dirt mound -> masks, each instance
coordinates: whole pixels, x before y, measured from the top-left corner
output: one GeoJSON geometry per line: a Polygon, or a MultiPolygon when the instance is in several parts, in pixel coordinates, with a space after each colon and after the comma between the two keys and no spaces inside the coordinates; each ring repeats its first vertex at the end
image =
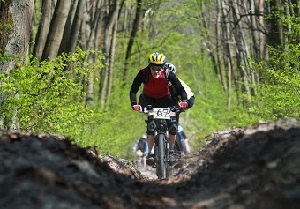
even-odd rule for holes
{"type": "Polygon", "coordinates": [[[154,180],[143,175],[138,171],[133,163],[107,155],[99,155],[93,147],[83,148],[78,146],[68,139],[57,135],[23,133],[4,131],[0,132],[0,208],[12,209],[77,208],[106,208],[198,208],[220,208],[241,209],[245,208],[272,209],[287,209],[300,208],[300,188],[299,184],[300,174],[300,125],[295,119],[284,119],[274,122],[258,123],[247,129],[239,128],[213,133],[208,139],[208,144],[198,152],[191,155],[180,161],[180,166],[176,171],[174,176],[164,181],[154,180]]]}

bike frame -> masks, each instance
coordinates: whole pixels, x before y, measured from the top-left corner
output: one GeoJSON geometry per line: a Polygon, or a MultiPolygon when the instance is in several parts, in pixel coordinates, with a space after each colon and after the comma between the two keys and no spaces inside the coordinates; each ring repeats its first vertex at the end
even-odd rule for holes
{"type": "Polygon", "coordinates": [[[148,114],[148,118],[150,116],[154,116],[155,128],[155,134],[154,141],[155,139],[154,152],[154,158],[156,166],[156,175],[157,175],[159,179],[163,179],[168,178],[171,173],[171,167],[169,164],[169,149],[168,124],[168,120],[170,120],[170,116],[176,116],[176,112],[175,108],[174,111],[169,108],[152,108],[151,106],[147,106],[146,111],[143,111],[148,114]]]}

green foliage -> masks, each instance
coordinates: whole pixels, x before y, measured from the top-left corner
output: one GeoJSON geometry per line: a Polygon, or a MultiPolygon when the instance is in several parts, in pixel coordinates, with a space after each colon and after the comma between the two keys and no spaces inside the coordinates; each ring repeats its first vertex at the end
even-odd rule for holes
{"type": "Polygon", "coordinates": [[[87,53],[79,50],[71,55],[64,54],[51,61],[47,61],[39,62],[36,58],[30,57],[25,65],[16,70],[12,71],[10,75],[2,75],[3,81],[3,91],[7,97],[1,107],[6,118],[12,118],[12,110],[16,108],[19,111],[17,116],[22,130],[28,130],[36,132],[52,132],[70,136],[76,136],[82,128],[81,127],[85,122],[89,115],[93,113],[82,105],[82,101],[84,96],[82,85],[80,78],[85,78],[89,70],[82,65],[87,53]]]}
{"type": "Polygon", "coordinates": [[[129,104],[129,99],[124,100],[124,95],[128,95],[128,88],[124,89],[117,83],[121,83],[120,79],[115,79],[108,112],[95,108],[90,108],[86,107],[84,102],[85,96],[84,87],[88,77],[88,73],[102,68],[103,54],[96,52],[87,52],[77,49],[76,53],[68,54],[64,54],[51,61],[45,61],[41,62],[30,56],[25,66],[13,71],[9,74],[1,73],[0,78],[2,81],[2,93],[6,96],[6,100],[1,104],[1,112],[8,122],[5,128],[9,128],[9,120],[14,115],[12,110],[17,109],[17,115],[20,125],[21,131],[43,132],[54,133],[73,138],[75,142],[82,146],[96,146],[100,153],[108,153],[129,158],[133,157],[130,151],[132,146],[135,141],[145,130],[145,125],[141,126],[144,122],[144,115],[133,112],[129,104]],[[86,57],[95,53],[98,58],[94,65],[88,65],[85,61],[86,57]]]}
{"type": "Polygon", "coordinates": [[[300,101],[299,93],[300,89],[300,77],[299,68],[300,48],[300,44],[295,45],[291,44],[286,46],[290,49],[289,50],[275,49],[270,48],[273,56],[266,62],[257,64],[257,68],[262,76],[261,77],[261,82],[258,88],[258,94],[256,97],[252,107],[249,109],[252,114],[256,114],[262,118],[270,119],[274,120],[280,117],[294,117],[299,119],[300,117],[299,113],[300,101]]]}

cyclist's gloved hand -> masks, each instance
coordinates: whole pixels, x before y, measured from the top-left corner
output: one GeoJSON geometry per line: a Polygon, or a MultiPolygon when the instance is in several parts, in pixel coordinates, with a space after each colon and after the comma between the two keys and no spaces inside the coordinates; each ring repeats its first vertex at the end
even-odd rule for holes
{"type": "Polygon", "coordinates": [[[131,101],[131,106],[133,110],[138,111],[142,109],[140,109],[140,105],[138,105],[136,101],[131,101]]]}
{"type": "Polygon", "coordinates": [[[142,107],[140,105],[136,104],[137,105],[132,105],[132,109],[136,111],[142,111],[142,107]]]}
{"type": "Polygon", "coordinates": [[[179,107],[183,109],[185,109],[189,106],[188,105],[187,101],[182,101],[179,103],[179,107]]]}

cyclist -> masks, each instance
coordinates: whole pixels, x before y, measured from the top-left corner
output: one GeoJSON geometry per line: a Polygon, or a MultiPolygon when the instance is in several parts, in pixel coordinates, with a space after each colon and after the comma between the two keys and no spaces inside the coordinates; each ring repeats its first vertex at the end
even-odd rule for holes
{"type": "MultiPolygon", "coordinates": [[[[191,108],[194,104],[195,97],[193,92],[192,92],[190,87],[186,84],[185,83],[182,79],[178,78],[178,79],[181,83],[184,88],[187,95],[188,108],[191,108]]],[[[174,103],[177,104],[179,101],[180,103],[180,96],[174,87],[170,82],[169,85],[169,86],[172,98],[174,103]]],[[[166,65],[170,71],[172,71],[175,75],[176,73],[176,68],[174,64],[170,63],[166,63],[166,65]]],[[[179,114],[177,114],[177,124],[179,121],[179,114]]]]}
{"type": "Polygon", "coordinates": [[[132,150],[137,156],[137,163],[138,167],[141,167],[141,164],[145,170],[146,168],[146,157],[148,153],[148,147],[147,140],[147,136],[144,134],[138,139],[132,148],[132,150]]]}
{"type": "MultiPolygon", "coordinates": [[[[172,100],[170,93],[169,86],[169,82],[172,84],[180,96],[182,101],[179,104],[180,108],[186,109],[188,104],[187,101],[187,95],[182,85],[176,76],[173,72],[167,69],[166,62],[166,56],[158,52],[154,53],[149,55],[148,60],[148,66],[140,70],[137,75],[134,79],[131,86],[130,93],[130,97],[131,105],[133,110],[140,111],[148,105],[152,105],[152,107],[170,107],[175,105],[172,100]],[[139,97],[139,104],[137,101],[136,95],[142,83],[144,84],[142,96],[139,97]]],[[[175,163],[174,152],[174,147],[176,136],[177,129],[177,125],[176,116],[171,116],[171,119],[168,124],[169,128],[170,159],[171,164],[175,163]]],[[[149,151],[153,149],[154,143],[155,125],[153,116],[148,116],[147,125],[147,139],[149,151]]]]}
{"type": "Polygon", "coordinates": [[[183,127],[180,125],[178,125],[178,129],[176,137],[176,141],[181,143],[182,149],[180,150],[183,150],[184,154],[188,155],[191,152],[190,147],[188,143],[188,140],[184,131],[183,127]]]}

